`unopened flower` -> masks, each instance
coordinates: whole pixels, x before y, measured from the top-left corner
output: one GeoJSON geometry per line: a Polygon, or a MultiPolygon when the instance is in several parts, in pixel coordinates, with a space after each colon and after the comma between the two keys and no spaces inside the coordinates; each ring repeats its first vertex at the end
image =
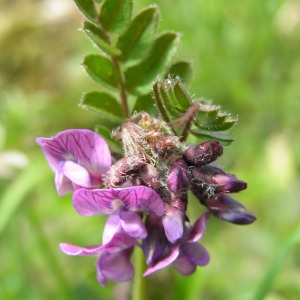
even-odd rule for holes
{"type": "Polygon", "coordinates": [[[167,183],[169,188],[175,195],[179,195],[184,193],[187,192],[189,181],[188,174],[188,167],[184,160],[182,159],[178,159],[171,165],[169,174],[167,179],[167,183]]]}
{"type": "Polygon", "coordinates": [[[60,196],[64,195],[80,187],[89,188],[94,188],[101,187],[103,183],[103,175],[111,168],[111,155],[108,147],[105,141],[97,134],[89,130],[81,129],[71,129],[59,133],[55,136],[50,138],[37,138],[37,142],[41,147],[51,168],[55,174],[55,182],[57,191],[60,196]]]}
{"type": "Polygon", "coordinates": [[[237,179],[234,175],[225,173],[224,171],[218,168],[210,166],[203,166],[199,167],[191,167],[190,172],[191,180],[190,185],[190,189],[203,205],[207,207],[212,214],[221,219],[236,224],[247,224],[251,223],[257,218],[247,210],[243,205],[233,199],[228,195],[226,193],[238,192],[246,188],[247,184],[243,181],[237,179]]]}
{"type": "Polygon", "coordinates": [[[201,144],[197,145],[193,145],[188,148],[183,154],[183,157],[186,162],[190,165],[196,166],[209,164],[210,163],[216,160],[223,152],[223,148],[219,142],[214,140],[210,141],[207,141],[201,144]]]}
{"type": "Polygon", "coordinates": [[[231,198],[230,196],[224,193],[219,193],[215,197],[205,200],[205,204],[206,206],[212,214],[221,219],[232,223],[241,225],[253,223],[257,218],[251,213],[240,203],[231,198]]]}

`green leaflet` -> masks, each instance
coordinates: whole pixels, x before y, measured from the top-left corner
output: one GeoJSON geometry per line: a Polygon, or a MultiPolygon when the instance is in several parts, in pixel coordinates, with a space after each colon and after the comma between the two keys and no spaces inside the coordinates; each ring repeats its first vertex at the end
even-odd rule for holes
{"type": "Polygon", "coordinates": [[[132,7],[132,0],[105,0],[102,5],[99,18],[102,28],[110,33],[119,34],[123,33],[127,28],[129,24],[131,19],[132,7]]]}
{"type": "Polygon", "coordinates": [[[158,80],[153,87],[155,94],[155,99],[157,103],[157,107],[164,118],[166,122],[174,121],[182,116],[189,109],[192,104],[191,100],[188,95],[183,86],[180,82],[179,78],[173,79],[170,76],[168,79],[158,80]]]}
{"type": "Polygon", "coordinates": [[[85,68],[88,74],[97,82],[108,88],[114,89],[118,89],[120,84],[120,78],[118,73],[114,65],[108,58],[98,55],[87,55],[84,60],[83,65],[85,68]]]}
{"type": "Polygon", "coordinates": [[[95,6],[93,1],[91,0],[74,0],[75,3],[81,12],[90,20],[94,22],[97,20],[97,14],[95,6]]]}
{"type": "Polygon", "coordinates": [[[118,101],[111,95],[105,92],[98,92],[94,91],[96,92],[90,92],[84,95],[81,102],[81,106],[85,108],[88,108],[99,113],[103,117],[110,120],[112,122],[118,124],[123,123],[124,119],[123,111],[118,101]]]}
{"type": "Polygon", "coordinates": [[[155,36],[156,31],[159,18],[158,11],[156,7],[149,7],[138,14],[132,21],[126,32],[120,37],[117,43],[117,47],[123,52],[120,58],[121,61],[132,64],[137,62],[146,56],[150,49],[155,36]]]}
{"type": "Polygon", "coordinates": [[[227,146],[231,144],[234,140],[235,139],[221,132],[209,131],[208,131],[197,129],[194,130],[191,130],[191,133],[204,141],[207,140],[216,140],[220,142],[223,146],[227,146]]]}
{"type": "Polygon", "coordinates": [[[83,30],[95,45],[99,48],[106,54],[110,56],[119,56],[121,53],[121,51],[115,47],[110,44],[107,40],[107,38],[103,30],[91,23],[86,21],[87,22],[84,22],[83,30]]]}
{"type": "Polygon", "coordinates": [[[166,32],[157,38],[154,43],[148,56],[142,61],[136,65],[132,66],[125,71],[125,83],[126,89],[130,92],[134,94],[143,94],[148,93],[151,87],[152,83],[159,74],[164,71],[164,70],[170,62],[174,55],[178,47],[179,42],[179,38],[177,34],[172,32],[166,32]]]}
{"type": "Polygon", "coordinates": [[[170,77],[166,79],[158,80],[153,87],[154,94],[157,107],[164,120],[172,125],[174,131],[181,135],[185,139],[188,131],[205,140],[210,139],[214,139],[220,141],[224,146],[229,144],[234,140],[222,132],[228,130],[236,123],[237,119],[231,119],[230,115],[221,111],[219,106],[215,106],[203,103],[204,101],[193,101],[178,77],[174,79],[170,77]]]}
{"type": "Polygon", "coordinates": [[[155,98],[156,106],[159,112],[163,118],[164,121],[167,122],[167,123],[171,121],[171,120],[165,105],[164,100],[160,92],[160,85],[161,85],[159,81],[156,81],[154,85],[153,84],[153,89],[155,98]]]}

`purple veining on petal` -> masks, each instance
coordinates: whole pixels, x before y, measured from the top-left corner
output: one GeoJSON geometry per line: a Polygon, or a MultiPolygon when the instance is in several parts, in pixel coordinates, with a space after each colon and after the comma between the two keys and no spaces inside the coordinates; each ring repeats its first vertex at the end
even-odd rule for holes
{"type": "Polygon", "coordinates": [[[76,211],[80,214],[84,216],[88,216],[105,214],[109,214],[113,212],[115,208],[113,206],[113,201],[114,197],[112,189],[106,190],[101,190],[97,189],[93,190],[89,190],[82,188],[83,189],[76,190],[73,195],[72,202],[73,200],[73,205],[76,211]]]}
{"type": "Polygon", "coordinates": [[[135,186],[131,187],[116,189],[114,191],[115,197],[120,199],[124,202],[125,208],[130,210],[137,211],[153,212],[158,216],[162,216],[164,212],[164,204],[159,195],[153,190],[147,187],[143,186],[135,186]]]}
{"type": "Polygon", "coordinates": [[[111,168],[111,155],[108,147],[105,141],[97,134],[89,130],[81,129],[71,129],[59,133],[55,136],[50,138],[37,138],[36,141],[41,147],[51,168],[56,175],[56,185],[59,195],[64,195],[70,191],[71,184],[67,184],[67,178],[75,185],[80,187],[93,188],[99,187],[103,184],[103,180],[102,176],[111,168]]]}

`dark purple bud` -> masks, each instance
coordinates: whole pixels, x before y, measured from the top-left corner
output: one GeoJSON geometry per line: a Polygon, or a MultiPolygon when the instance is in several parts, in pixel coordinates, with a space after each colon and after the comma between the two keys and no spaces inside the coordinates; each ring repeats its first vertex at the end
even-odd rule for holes
{"type": "Polygon", "coordinates": [[[168,174],[167,183],[169,188],[175,195],[182,193],[186,191],[188,186],[189,180],[187,173],[188,171],[188,167],[184,160],[182,159],[177,159],[171,166],[169,176],[168,174]]]}
{"type": "Polygon", "coordinates": [[[216,183],[213,178],[217,175],[226,175],[226,173],[221,169],[211,166],[200,166],[202,167],[198,167],[190,168],[190,173],[192,176],[191,180],[195,183],[195,184],[204,182],[208,184],[216,184],[216,183]]]}
{"type": "Polygon", "coordinates": [[[191,168],[190,171],[190,183],[189,187],[195,196],[199,199],[201,203],[205,205],[205,201],[214,197],[217,191],[216,190],[218,187],[214,181],[212,176],[216,173],[217,174],[218,173],[225,174],[222,170],[211,166],[201,166],[203,167],[191,168]]]}
{"type": "Polygon", "coordinates": [[[196,186],[200,186],[202,187],[206,185],[210,185],[215,188],[215,193],[224,192],[231,193],[238,192],[247,188],[247,183],[243,181],[237,179],[235,175],[226,173],[222,170],[218,168],[210,166],[203,166],[199,167],[190,169],[190,174],[192,175],[191,182],[192,180],[192,185],[196,186]]]}
{"type": "Polygon", "coordinates": [[[247,183],[243,181],[237,179],[235,175],[231,174],[215,174],[217,175],[213,176],[213,179],[218,186],[217,191],[222,192],[226,192],[231,193],[238,192],[247,188],[247,183]]]}
{"type": "Polygon", "coordinates": [[[116,162],[112,167],[107,177],[107,181],[109,186],[116,187],[125,187],[142,184],[142,180],[138,178],[136,178],[140,169],[141,169],[145,166],[146,162],[140,159],[138,159],[131,157],[124,157],[116,162]]]}
{"type": "Polygon", "coordinates": [[[226,194],[222,193],[211,199],[205,201],[205,204],[211,213],[217,217],[223,220],[236,224],[242,225],[249,224],[255,221],[256,217],[248,211],[243,205],[238,202],[234,200],[226,194]]]}
{"type": "Polygon", "coordinates": [[[207,141],[199,145],[195,146],[191,146],[183,153],[183,157],[186,162],[190,165],[197,166],[208,164],[216,160],[223,152],[223,148],[219,142],[214,140],[212,141],[207,141]]]}

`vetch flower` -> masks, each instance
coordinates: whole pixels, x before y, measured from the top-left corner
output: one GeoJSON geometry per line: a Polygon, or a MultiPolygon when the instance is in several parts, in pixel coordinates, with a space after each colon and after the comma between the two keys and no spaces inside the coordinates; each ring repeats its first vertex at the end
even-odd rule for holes
{"type": "Polygon", "coordinates": [[[55,184],[59,195],[62,196],[80,187],[89,188],[94,188],[101,187],[103,183],[103,175],[111,168],[111,155],[108,147],[104,139],[94,132],[86,129],[70,129],[59,133],[55,136],[50,138],[37,138],[36,141],[41,147],[51,168],[55,174],[55,184]]]}
{"type": "Polygon", "coordinates": [[[107,239],[111,237],[122,228],[126,234],[134,238],[142,239],[147,236],[147,232],[142,220],[142,212],[152,213],[159,217],[161,217],[164,213],[164,204],[159,195],[153,190],[144,186],[135,186],[126,188],[110,189],[103,190],[99,189],[90,190],[84,189],[80,189],[74,192],[73,199],[73,206],[78,213],[84,216],[89,216],[106,214],[110,215],[107,221],[106,226],[111,229],[106,231],[108,236],[107,239]]]}
{"type": "Polygon", "coordinates": [[[97,278],[99,283],[103,286],[107,285],[107,280],[110,280],[118,282],[131,280],[134,275],[134,268],[130,259],[133,252],[134,246],[140,246],[140,244],[133,238],[129,236],[121,230],[115,234],[106,244],[103,236],[103,245],[96,245],[81,247],[64,243],[59,244],[61,250],[68,255],[91,256],[96,256],[97,258],[96,262],[97,278]]]}
{"type": "Polygon", "coordinates": [[[209,213],[206,213],[196,221],[193,226],[186,227],[182,238],[173,244],[169,242],[164,234],[163,226],[155,217],[151,219],[150,216],[146,224],[147,230],[149,226],[149,236],[143,241],[142,245],[146,258],[147,263],[149,267],[145,272],[143,276],[147,276],[171,264],[183,275],[190,275],[195,271],[197,266],[204,266],[208,264],[209,260],[209,255],[205,248],[198,243],[204,232],[206,227],[206,223],[209,217],[209,213]]]}

